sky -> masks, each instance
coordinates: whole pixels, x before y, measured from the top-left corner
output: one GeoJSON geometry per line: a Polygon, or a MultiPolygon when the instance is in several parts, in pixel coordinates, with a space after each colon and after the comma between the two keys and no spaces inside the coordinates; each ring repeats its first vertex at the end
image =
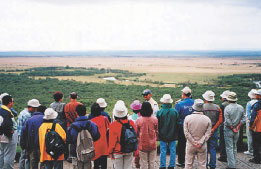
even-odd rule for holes
{"type": "Polygon", "coordinates": [[[0,51],[77,51],[100,50],[261,50],[261,0],[0,0],[0,51]]]}

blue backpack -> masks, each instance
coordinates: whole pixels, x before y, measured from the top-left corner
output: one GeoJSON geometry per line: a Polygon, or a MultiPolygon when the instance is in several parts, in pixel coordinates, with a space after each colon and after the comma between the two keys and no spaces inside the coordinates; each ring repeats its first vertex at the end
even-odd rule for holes
{"type": "Polygon", "coordinates": [[[135,130],[129,123],[129,121],[128,119],[128,123],[124,123],[123,125],[123,123],[119,121],[122,125],[121,135],[120,142],[121,148],[121,152],[126,153],[128,153],[133,152],[137,150],[138,142],[135,130]]]}

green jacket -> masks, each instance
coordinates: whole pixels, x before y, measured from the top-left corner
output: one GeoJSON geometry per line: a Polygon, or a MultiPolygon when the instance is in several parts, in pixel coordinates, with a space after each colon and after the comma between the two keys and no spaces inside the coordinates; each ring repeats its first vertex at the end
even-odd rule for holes
{"type": "Polygon", "coordinates": [[[159,137],[160,141],[170,142],[171,141],[177,140],[177,124],[179,116],[179,114],[175,108],[172,108],[172,104],[162,104],[161,109],[157,112],[156,116],[158,120],[158,127],[159,137]]]}

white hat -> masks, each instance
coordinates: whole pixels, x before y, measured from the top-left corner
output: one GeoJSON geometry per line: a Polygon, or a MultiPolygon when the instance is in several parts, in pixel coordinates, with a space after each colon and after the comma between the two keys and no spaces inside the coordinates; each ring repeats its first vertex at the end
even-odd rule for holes
{"type": "Polygon", "coordinates": [[[10,95],[7,93],[2,93],[0,96],[0,101],[2,104],[2,98],[5,96],[10,95]]]}
{"type": "Polygon", "coordinates": [[[228,99],[227,98],[228,96],[230,92],[231,91],[227,90],[223,92],[220,96],[222,98],[228,99]]]}
{"type": "Polygon", "coordinates": [[[168,94],[164,94],[162,98],[159,100],[163,103],[173,103],[173,100],[172,100],[170,95],[168,94]]]}
{"type": "Polygon", "coordinates": [[[39,107],[41,105],[37,99],[31,99],[33,100],[29,100],[27,105],[31,107],[39,107]]]}
{"type": "Polygon", "coordinates": [[[54,110],[51,108],[47,108],[44,113],[44,115],[43,119],[49,120],[56,119],[58,115],[58,113],[54,110]]]}
{"type": "Polygon", "coordinates": [[[252,89],[248,94],[248,96],[252,99],[256,98],[255,97],[255,93],[257,93],[257,90],[256,89],[252,89]]]}
{"type": "Polygon", "coordinates": [[[204,101],[201,99],[196,99],[194,102],[193,106],[192,107],[195,111],[202,112],[203,111],[203,107],[204,101]]]}
{"type": "Polygon", "coordinates": [[[259,89],[254,93],[257,95],[261,95],[261,89],[259,89]]]}
{"type": "Polygon", "coordinates": [[[210,101],[214,101],[215,100],[214,95],[215,97],[215,93],[213,91],[209,90],[207,91],[202,95],[205,100],[210,101]]]}
{"type": "Polygon", "coordinates": [[[229,101],[237,101],[238,99],[237,98],[237,94],[234,92],[230,92],[227,99],[229,101]]]}
{"type": "Polygon", "coordinates": [[[127,116],[128,112],[127,107],[126,109],[125,103],[121,100],[119,100],[115,105],[113,110],[113,114],[115,117],[119,117],[119,118],[127,116]]]}
{"type": "Polygon", "coordinates": [[[181,90],[182,92],[186,94],[191,93],[191,89],[189,87],[185,87],[185,88],[181,90]]]}
{"type": "Polygon", "coordinates": [[[98,98],[96,102],[97,103],[98,103],[101,108],[106,108],[107,106],[107,102],[106,104],[105,99],[101,98],[98,98]]]}

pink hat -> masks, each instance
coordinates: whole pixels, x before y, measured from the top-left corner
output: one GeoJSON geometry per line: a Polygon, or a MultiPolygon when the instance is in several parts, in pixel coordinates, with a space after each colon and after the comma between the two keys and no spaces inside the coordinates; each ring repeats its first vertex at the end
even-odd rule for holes
{"type": "Polygon", "coordinates": [[[142,105],[139,100],[134,100],[130,106],[132,110],[141,110],[141,107],[142,105]]]}

